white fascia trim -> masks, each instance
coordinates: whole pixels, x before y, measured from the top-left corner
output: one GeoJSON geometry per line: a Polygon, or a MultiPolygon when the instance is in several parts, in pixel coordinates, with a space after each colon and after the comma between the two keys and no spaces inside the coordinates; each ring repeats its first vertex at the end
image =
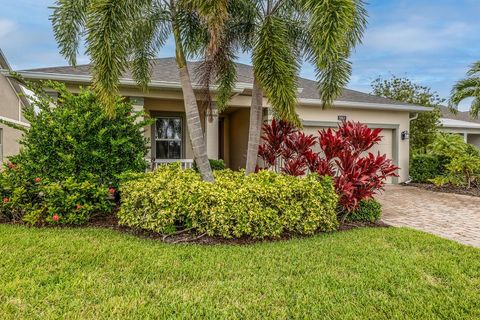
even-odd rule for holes
{"type": "Polygon", "coordinates": [[[465,125],[443,125],[439,128],[444,129],[450,129],[448,128],[455,129],[473,129],[480,130],[480,123],[478,126],[472,125],[473,126],[465,125]]]}
{"type": "MultiPolygon", "coordinates": [[[[400,105],[372,103],[335,100],[332,105],[338,108],[347,108],[370,109],[378,110],[399,111],[410,111],[419,112],[430,111],[433,109],[426,107],[411,105],[400,105]]],[[[300,98],[298,101],[300,105],[321,106],[321,100],[317,99],[304,99],[300,98]]]]}
{"type": "Polygon", "coordinates": [[[0,120],[7,122],[9,122],[18,125],[23,126],[27,128],[30,128],[30,124],[28,123],[16,120],[1,116],[0,115],[0,120]]]}
{"type": "MultiPolygon", "coordinates": [[[[48,73],[43,72],[23,71],[16,72],[27,79],[36,80],[44,80],[63,81],[83,83],[91,83],[93,78],[89,75],[74,75],[70,74],[48,73]]],[[[153,88],[172,89],[181,89],[182,87],[179,82],[162,81],[154,80],[149,82],[149,87],[153,88]]],[[[132,79],[126,78],[122,78],[119,80],[120,85],[129,86],[136,86],[138,85],[136,81],[132,79]]],[[[237,83],[234,92],[242,92],[246,89],[251,88],[251,85],[246,83],[237,83]]],[[[202,86],[197,84],[193,84],[193,89],[202,89],[202,86]]],[[[215,91],[218,89],[218,86],[212,86],[210,90],[215,91]]]]}
{"type": "MultiPolygon", "coordinates": [[[[397,105],[389,104],[369,103],[346,101],[334,101],[333,106],[341,108],[348,108],[369,109],[395,111],[407,111],[418,112],[431,111],[431,108],[412,105],[397,105]]],[[[40,72],[28,71],[18,71],[18,73],[27,79],[38,80],[71,81],[70,82],[88,83],[92,82],[92,77],[88,75],[78,75],[40,72]]],[[[181,89],[181,84],[178,82],[160,81],[154,80],[149,83],[149,87],[153,88],[174,89],[181,89]]],[[[300,98],[298,101],[300,105],[322,106],[322,101],[318,99],[308,99],[300,98]]],[[[253,88],[252,84],[238,82],[233,91],[240,93],[247,89],[251,89],[253,88]]],[[[120,81],[120,85],[131,86],[138,86],[135,80],[126,78],[122,78],[120,81]]],[[[194,89],[200,89],[203,87],[194,83],[194,89]]],[[[211,90],[216,91],[219,86],[212,86],[211,90]]]]}

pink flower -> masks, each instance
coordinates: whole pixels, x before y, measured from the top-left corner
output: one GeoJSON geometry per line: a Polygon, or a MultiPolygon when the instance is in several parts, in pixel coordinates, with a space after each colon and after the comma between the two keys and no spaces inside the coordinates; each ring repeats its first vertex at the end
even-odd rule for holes
{"type": "Polygon", "coordinates": [[[111,186],[108,190],[110,194],[114,194],[116,191],[116,189],[112,187],[111,186]]]}
{"type": "Polygon", "coordinates": [[[79,210],[83,207],[79,204],[77,204],[76,207],[77,210],[79,210]]]}
{"type": "Polygon", "coordinates": [[[38,177],[34,179],[35,183],[40,183],[41,182],[41,178],[38,177]]]}
{"type": "Polygon", "coordinates": [[[7,164],[7,166],[10,170],[11,169],[15,168],[15,164],[14,164],[10,162],[7,164]]]}
{"type": "Polygon", "coordinates": [[[6,203],[10,202],[10,199],[6,197],[4,199],[3,197],[3,202],[6,203]]]}
{"type": "Polygon", "coordinates": [[[60,220],[60,216],[57,214],[56,214],[52,216],[52,220],[56,222],[60,220]]]}

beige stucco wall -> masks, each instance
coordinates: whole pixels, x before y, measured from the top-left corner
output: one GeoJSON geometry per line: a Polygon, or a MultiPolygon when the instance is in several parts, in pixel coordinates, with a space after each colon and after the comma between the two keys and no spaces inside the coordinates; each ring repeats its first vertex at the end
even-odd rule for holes
{"type": "Polygon", "coordinates": [[[0,123],[0,134],[2,134],[2,144],[0,152],[3,156],[0,160],[3,162],[7,161],[7,157],[18,154],[20,150],[20,145],[18,142],[22,135],[22,132],[0,123]]]}
{"type": "MultiPolygon", "coordinates": [[[[25,122],[20,112],[21,108],[20,99],[4,75],[0,75],[0,116],[17,121],[25,122]]],[[[4,124],[0,123],[0,127],[2,130],[2,152],[0,152],[3,156],[0,160],[2,161],[6,161],[8,157],[17,154],[20,148],[18,141],[22,135],[21,131],[12,128],[4,124]]]]}

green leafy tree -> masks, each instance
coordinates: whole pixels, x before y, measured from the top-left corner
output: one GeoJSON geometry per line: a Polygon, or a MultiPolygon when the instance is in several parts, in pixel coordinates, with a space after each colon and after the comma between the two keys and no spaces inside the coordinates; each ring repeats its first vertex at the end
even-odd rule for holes
{"type": "Polygon", "coordinates": [[[441,98],[437,92],[433,91],[429,87],[416,84],[406,78],[400,78],[393,76],[389,79],[376,78],[372,83],[373,94],[408,103],[432,108],[432,111],[419,113],[416,119],[411,121],[410,128],[410,147],[413,152],[420,153],[427,153],[427,147],[435,140],[440,124],[439,120],[441,116],[438,106],[446,100],[441,98]]]}
{"type": "MultiPolygon", "coordinates": [[[[239,43],[251,53],[253,65],[253,85],[250,115],[246,168],[246,174],[253,172],[256,166],[261,133],[263,97],[267,98],[276,118],[288,121],[297,126],[301,126],[296,110],[298,85],[297,80],[302,60],[306,60],[316,67],[320,97],[326,107],[341,93],[351,74],[351,65],[348,59],[352,48],[360,42],[366,23],[366,11],[362,0],[345,0],[323,1],[303,0],[299,1],[287,0],[246,0],[241,14],[243,23],[235,23],[233,31],[229,31],[230,24],[226,24],[225,32],[226,36],[219,42],[222,54],[211,56],[207,63],[207,71],[216,76],[223,73],[219,70],[230,70],[233,78],[235,70],[232,59],[239,43]]],[[[206,83],[210,83],[208,76],[206,83]]]]}
{"type": "Polygon", "coordinates": [[[126,171],[143,172],[146,168],[147,139],[141,134],[142,127],[150,123],[149,120],[137,121],[138,113],[134,113],[131,104],[118,99],[114,104],[115,111],[119,116],[113,119],[108,116],[98,98],[92,91],[84,90],[77,94],[70,93],[63,84],[51,82],[42,82],[34,86],[26,84],[28,88],[34,92],[35,96],[30,105],[24,109],[24,115],[30,124],[30,128],[24,128],[24,133],[20,143],[22,147],[20,153],[10,159],[15,165],[19,164],[28,176],[55,181],[62,181],[70,177],[74,177],[79,181],[91,181],[103,185],[108,185],[116,182],[116,177],[126,171]],[[57,101],[53,101],[40,87],[48,87],[60,93],[57,101]]]}
{"type": "Polygon", "coordinates": [[[228,10],[233,0],[166,0],[162,1],[150,0],[57,0],[53,9],[52,19],[54,34],[62,53],[72,65],[76,65],[76,56],[81,40],[85,37],[86,51],[90,56],[92,63],[93,87],[109,112],[113,115],[113,105],[117,98],[119,79],[126,70],[130,68],[134,78],[143,89],[147,89],[151,72],[150,59],[154,58],[159,50],[165,43],[169,35],[174,36],[176,59],[183,93],[189,137],[193,148],[193,154],[199,170],[204,180],[213,181],[213,176],[206,152],[206,146],[200,119],[200,115],[187,64],[187,56],[201,53],[208,56],[215,55],[218,50],[218,42],[226,21],[230,15],[228,10]]]}
{"type": "Polygon", "coordinates": [[[478,118],[480,111],[480,61],[476,61],[470,68],[467,72],[467,77],[457,82],[454,86],[452,90],[449,102],[450,108],[453,112],[456,112],[458,107],[459,103],[468,98],[473,98],[470,108],[470,113],[473,118],[478,118]]]}

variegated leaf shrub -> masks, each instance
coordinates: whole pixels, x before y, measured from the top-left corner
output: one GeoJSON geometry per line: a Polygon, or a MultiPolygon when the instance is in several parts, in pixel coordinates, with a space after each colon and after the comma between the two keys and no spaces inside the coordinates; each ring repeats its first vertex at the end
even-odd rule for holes
{"type": "Polygon", "coordinates": [[[335,210],[338,198],[333,185],[333,180],[329,177],[319,178],[316,173],[301,178],[264,171],[247,176],[242,172],[227,170],[215,171],[215,183],[202,182],[200,175],[193,170],[181,170],[178,164],[161,167],[154,172],[138,175],[123,183],[120,188],[122,202],[118,215],[120,224],[161,233],[168,233],[190,228],[200,233],[227,238],[238,238],[244,236],[259,238],[278,237],[285,233],[304,234],[311,234],[317,231],[334,231],[338,224],[335,210]]]}

